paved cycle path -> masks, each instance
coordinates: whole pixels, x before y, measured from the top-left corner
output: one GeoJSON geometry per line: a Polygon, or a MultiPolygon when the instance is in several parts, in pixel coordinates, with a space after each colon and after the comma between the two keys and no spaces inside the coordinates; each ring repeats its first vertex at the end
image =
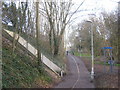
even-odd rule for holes
{"type": "Polygon", "coordinates": [[[72,88],[70,89],[79,88],[94,88],[95,87],[93,83],[90,82],[90,73],[87,69],[82,61],[83,60],[81,60],[77,57],[70,54],[69,53],[67,57],[68,59],[68,76],[67,74],[59,84],[54,87],[57,88],[72,88]]]}

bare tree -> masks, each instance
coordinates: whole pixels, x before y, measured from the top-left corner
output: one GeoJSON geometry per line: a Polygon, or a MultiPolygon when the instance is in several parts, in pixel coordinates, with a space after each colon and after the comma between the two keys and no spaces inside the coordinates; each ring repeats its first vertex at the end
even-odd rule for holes
{"type": "Polygon", "coordinates": [[[49,24],[50,29],[49,34],[49,39],[51,50],[52,51],[54,55],[58,55],[60,44],[61,42],[62,44],[62,40],[63,36],[66,26],[71,20],[72,16],[76,13],[79,8],[82,4],[83,4],[84,0],[77,9],[71,14],[70,13],[71,7],[73,6],[72,1],[73,0],[69,0],[69,2],[45,2],[44,5],[45,11],[49,24]]]}
{"type": "Polygon", "coordinates": [[[18,8],[17,9],[16,2],[9,2],[9,4],[3,3],[4,9],[3,7],[3,12],[2,16],[3,14],[2,18],[3,16],[3,21],[7,23],[5,23],[6,25],[7,26],[10,21],[12,24],[12,30],[14,31],[13,40],[12,46],[13,48],[13,55],[14,53],[14,52],[17,46],[17,41],[18,43],[19,36],[22,31],[22,29],[26,21],[26,11],[28,6],[26,1],[26,3],[21,2],[23,3],[19,2],[18,8]],[[18,34],[17,40],[16,38],[16,34],[18,34]]]}
{"type": "Polygon", "coordinates": [[[37,50],[38,50],[37,54],[38,58],[38,65],[41,65],[41,57],[40,46],[40,42],[39,44],[40,40],[40,21],[39,8],[39,2],[36,2],[36,36],[37,50]]]}
{"type": "Polygon", "coordinates": [[[102,12],[103,17],[104,19],[104,23],[106,34],[105,34],[107,37],[106,41],[108,46],[114,47],[113,48],[113,54],[115,58],[116,59],[117,59],[118,53],[118,23],[117,12],[115,11],[111,13],[102,12]]]}

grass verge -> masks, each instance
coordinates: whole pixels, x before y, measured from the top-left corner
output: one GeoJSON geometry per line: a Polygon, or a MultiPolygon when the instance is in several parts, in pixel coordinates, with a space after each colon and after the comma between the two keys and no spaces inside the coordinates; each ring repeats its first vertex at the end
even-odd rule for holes
{"type": "Polygon", "coordinates": [[[35,88],[34,81],[35,83],[36,78],[40,80],[45,83],[40,83],[38,87],[46,87],[43,85],[49,85],[52,81],[52,79],[45,71],[42,73],[39,72],[37,66],[37,60],[36,60],[28,55],[23,51],[19,48],[15,51],[14,56],[12,53],[12,48],[10,44],[9,40],[8,40],[4,38],[3,37],[2,48],[2,62],[3,60],[2,65],[2,82],[3,88],[31,88],[31,87],[35,88]]]}
{"type": "Polygon", "coordinates": [[[87,57],[91,57],[91,55],[86,53],[82,53],[77,52],[73,53],[76,55],[75,56],[87,57]]]}

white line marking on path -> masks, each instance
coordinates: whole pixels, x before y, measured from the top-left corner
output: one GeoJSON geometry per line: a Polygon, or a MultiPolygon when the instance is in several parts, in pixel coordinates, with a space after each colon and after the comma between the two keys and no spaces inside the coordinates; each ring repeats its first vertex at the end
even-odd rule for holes
{"type": "Polygon", "coordinates": [[[80,76],[79,66],[78,65],[74,57],[71,56],[75,63],[77,68],[78,76],[77,80],[76,81],[72,87],[72,89],[75,88],[75,87],[79,80],[80,76]]]}

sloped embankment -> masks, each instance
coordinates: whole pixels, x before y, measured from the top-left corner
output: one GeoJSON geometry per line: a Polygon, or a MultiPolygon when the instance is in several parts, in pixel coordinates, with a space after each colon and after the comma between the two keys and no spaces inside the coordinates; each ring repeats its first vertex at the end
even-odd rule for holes
{"type": "Polygon", "coordinates": [[[2,70],[2,76],[3,76],[2,78],[3,88],[26,88],[30,87],[29,88],[33,87],[34,88],[38,87],[40,88],[51,87],[52,79],[48,74],[48,73],[44,71],[43,73],[39,73],[37,66],[37,62],[36,58],[35,58],[32,56],[28,54],[27,53],[27,52],[19,47],[17,49],[17,51],[16,49],[14,56],[12,53],[12,44],[10,40],[8,40],[8,37],[2,37],[2,59],[3,63],[2,70]]]}
{"type": "MultiPolygon", "coordinates": [[[[36,57],[37,57],[37,49],[29,43],[27,42],[29,41],[27,41],[20,36],[18,40],[18,42],[19,46],[20,46],[26,50],[24,51],[27,51],[32,55],[36,57]]],[[[41,53],[42,58],[41,56],[43,64],[45,64],[48,68],[49,66],[49,70],[50,69],[54,72],[59,76],[58,74],[59,72],[63,72],[63,70],[51,61],[47,58],[45,58],[47,57],[42,54],[44,53],[41,53]]],[[[14,33],[10,31],[6,30],[4,31],[3,29],[3,32],[11,38],[13,39],[14,33]]],[[[18,36],[18,35],[17,33],[16,36],[16,40],[18,36]]],[[[40,47],[41,49],[44,47],[40,47]]],[[[34,39],[31,40],[34,41],[34,39]]]]}

